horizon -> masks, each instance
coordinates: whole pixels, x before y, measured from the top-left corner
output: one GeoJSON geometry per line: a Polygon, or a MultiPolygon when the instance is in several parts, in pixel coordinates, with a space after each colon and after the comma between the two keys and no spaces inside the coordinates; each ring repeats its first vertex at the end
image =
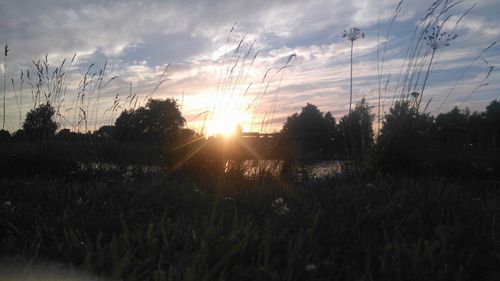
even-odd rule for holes
{"type": "MultiPolygon", "coordinates": [[[[207,126],[217,127],[231,119],[234,124],[241,124],[244,131],[274,132],[280,130],[286,118],[311,102],[323,112],[331,112],[337,121],[348,112],[349,104],[349,42],[342,38],[343,30],[358,26],[366,36],[353,44],[353,105],[365,96],[377,115],[378,94],[380,82],[387,83],[387,94],[382,97],[381,114],[387,112],[400,88],[405,54],[417,21],[423,16],[433,1],[426,1],[426,5],[404,2],[392,26],[391,21],[398,6],[398,1],[363,2],[349,3],[330,1],[308,3],[275,1],[271,3],[223,2],[165,2],[149,1],[128,3],[106,2],[79,3],[51,1],[43,3],[15,2],[5,6],[0,13],[0,44],[8,44],[6,96],[7,115],[5,128],[13,133],[19,126],[19,102],[10,82],[12,78],[18,88],[21,69],[33,69],[32,61],[47,56],[49,64],[55,67],[77,54],[75,61],[67,71],[68,100],[74,97],[78,83],[90,65],[95,64],[92,70],[96,72],[107,63],[104,81],[118,75],[102,93],[101,99],[95,102],[100,109],[90,124],[107,125],[115,119],[102,115],[119,93],[123,99],[131,90],[143,99],[153,92],[155,98],[175,98],[190,128],[197,131],[204,127],[204,117],[209,119],[207,126]],[[231,67],[237,75],[225,75],[231,67]],[[165,76],[161,75],[170,63],[165,76]],[[384,70],[379,77],[382,62],[384,70]],[[265,96],[258,97],[265,90],[265,96]]],[[[500,49],[498,45],[486,48],[500,38],[500,30],[494,28],[500,24],[495,12],[500,10],[500,2],[485,0],[464,2],[450,9],[450,30],[456,21],[461,21],[455,31],[458,38],[439,50],[425,89],[425,102],[432,97],[428,113],[435,114],[448,93],[449,97],[439,112],[446,112],[457,106],[468,107],[472,111],[483,111],[487,104],[498,97],[500,75],[494,69],[500,61],[500,49]],[[459,17],[473,7],[464,18],[459,17]]],[[[30,93],[25,83],[25,101],[21,110],[23,118],[29,107],[30,93]]],[[[215,134],[226,127],[212,130],[215,134]]],[[[63,129],[71,126],[61,122],[63,129]]],[[[2,75],[5,68],[2,56],[2,75]]]]}

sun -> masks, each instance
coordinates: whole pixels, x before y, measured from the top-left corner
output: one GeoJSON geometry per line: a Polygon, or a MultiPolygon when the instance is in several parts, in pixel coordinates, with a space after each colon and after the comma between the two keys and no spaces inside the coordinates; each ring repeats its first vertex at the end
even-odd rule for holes
{"type": "Polygon", "coordinates": [[[209,121],[207,125],[207,136],[212,136],[221,135],[225,137],[230,137],[234,135],[238,129],[239,126],[243,127],[243,125],[249,121],[249,116],[244,112],[239,111],[235,110],[221,110],[214,115],[212,120],[209,121]]]}

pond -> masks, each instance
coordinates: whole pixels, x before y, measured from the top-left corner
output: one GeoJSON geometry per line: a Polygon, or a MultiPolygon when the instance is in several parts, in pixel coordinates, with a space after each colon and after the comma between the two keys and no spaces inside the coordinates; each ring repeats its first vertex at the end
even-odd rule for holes
{"type": "MultiPolygon", "coordinates": [[[[227,160],[225,163],[224,169],[225,173],[229,173],[232,171],[242,171],[245,176],[250,177],[256,177],[265,173],[270,175],[277,176],[281,174],[283,168],[284,162],[283,160],[245,160],[241,161],[227,160]]],[[[81,164],[80,167],[81,171],[88,172],[98,172],[122,174],[129,173],[157,174],[160,175],[167,169],[161,166],[147,165],[121,165],[109,163],[94,162],[89,164],[81,164]]],[[[291,168],[303,175],[307,174],[310,177],[318,177],[318,178],[337,175],[342,173],[342,162],[337,160],[332,160],[328,161],[321,161],[304,164],[296,164],[291,168]]]]}
{"type": "MultiPolygon", "coordinates": [[[[227,172],[233,169],[243,170],[245,176],[252,177],[260,175],[263,173],[268,173],[277,176],[281,174],[283,168],[284,162],[283,160],[247,160],[235,162],[235,161],[228,160],[225,164],[225,171],[227,172]]],[[[306,174],[311,177],[325,177],[340,174],[342,171],[342,162],[337,160],[332,160],[328,161],[321,161],[304,164],[296,164],[291,168],[303,174],[306,174]]]]}

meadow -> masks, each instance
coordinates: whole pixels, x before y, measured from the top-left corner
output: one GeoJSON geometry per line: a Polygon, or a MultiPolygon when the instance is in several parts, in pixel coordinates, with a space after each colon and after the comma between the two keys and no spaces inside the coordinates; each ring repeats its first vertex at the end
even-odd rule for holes
{"type": "Polygon", "coordinates": [[[1,243],[3,263],[2,280],[7,280],[9,265],[22,264],[17,275],[27,278],[40,263],[47,265],[55,263],[111,280],[491,280],[500,278],[498,220],[500,215],[498,181],[464,181],[440,179],[419,179],[380,177],[375,180],[344,178],[311,179],[306,181],[227,181],[217,185],[201,184],[193,181],[131,174],[82,180],[54,179],[1,179],[2,216],[1,243]]]}
{"type": "MultiPolygon", "coordinates": [[[[228,43],[238,36],[234,25],[227,36],[225,49],[219,60],[218,80],[213,102],[189,120],[183,115],[184,99],[158,98],[160,89],[169,79],[170,63],[161,69],[157,81],[137,92],[130,81],[129,91],[116,93],[112,86],[121,79],[117,76],[108,77],[107,62],[102,67],[77,65],[76,55],[55,65],[49,63],[47,55],[21,71],[19,79],[11,79],[16,112],[6,113],[6,86],[9,82],[4,74],[2,129],[0,133],[0,280],[368,280],[500,280],[500,160],[500,102],[494,99],[481,111],[470,112],[465,103],[481,88],[487,86],[494,68],[484,58],[497,42],[480,47],[448,92],[442,91],[438,105],[429,92],[429,78],[442,53],[454,44],[460,23],[477,4],[456,12],[460,2],[436,0],[415,25],[397,73],[384,73],[384,59],[392,28],[401,13],[402,0],[396,5],[384,36],[379,27],[377,37],[377,96],[353,102],[353,44],[365,36],[358,27],[344,31],[343,37],[349,41],[351,62],[349,112],[336,118],[329,112],[321,112],[318,106],[308,103],[297,113],[290,112],[278,131],[269,127],[275,122],[284,75],[297,59],[295,52],[283,57],[259,77],[252,76],[261,51],[244,34],[233,48],[228,43]],[[463,101],[448,112],[441,112],[472,66],[482,61],[487,64],[474,81],[479,83],[463,101]],[[322,161],[336,162],[335,172],[316,174],[309,168],[322,161]],[[251,115],[250,130],[243,130],[239,118],[244,115],[251,115]],[[9,133],[5,128],[6,119],[17,130],[9,133]],[[86,68],[82,74],[71,73],[86,68]],[[438,108],[432,115],[429,107],[438,108]]],[[[4,67],[8,69],[7,59],[9,48],[5,45],[4,67]]]]}

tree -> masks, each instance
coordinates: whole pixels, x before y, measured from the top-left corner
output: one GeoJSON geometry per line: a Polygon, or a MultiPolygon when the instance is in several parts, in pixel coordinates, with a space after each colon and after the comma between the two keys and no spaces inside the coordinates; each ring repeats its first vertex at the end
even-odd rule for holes
{"type": "Polygon", "coordinates": [[[498,147],[500,146],[500,101],[494,100],[486,108],[485,119],[486,125],[488,129],[488,140],[491,145],[498,147]]]}
{"type": "Polygon", "coordinates": [[[441,145],[447,146],[456,145],[461,146],[467,143],[470,143],[468,132],[467,133],[468,125],[469,114],[468,110],[464,111],[459,110],[458,107],[454,107],[450,112],[446,113],[442,113],[437,116],[435,120],[436,125],[437,129],[437,138],[441,145]]]}
{"type": "Polygon", "coordinates": [[[11,133],[10,135],[9,131],[2,129],[0,129],[0,142],[2,142],[9,141],[11,138],[11,133]]]}
{"type": "Polygon", "coordinates": [[[113,135],[115,130],[114,126],[105,125],[105,126],[100,127],[98,130],[93,133],[94,136],[100,139],[108,139],[112,138],[113,135]]]}
{"type": "Polygon", "coordinates": [[[394,107],[390,108],[390,113],[386,115],[377,143],[376,150],[377,163],[380,168],[385,171],[402,172],[408,172],[418,174],[426,170],[425,159],[429,153],[429,145],[436,130],[433,117],[426,114],[419,113],[417,104],[412,105],[409,101],[396,101],[394,107]]]}
{"type": "Polygon", "coordinates": [[[335,135],[335,119],[329,112],[324,115],[316,106],[308,103],[299,114],[295,113],[287,118],[282,130],[282,134],[287,141],[295,146],[301,156],[314,157],[320,156],[324,157],[333,150],[333,142],[335,135]]]}
{"type": "Polygon", "coordinates": [[[360,29],[356,27],[349,29],[349,32],[345,29],[342,37],[351,42],[350,51],[350,66],[351,64],[350,73],[350,94],[349,109],[349,113],[351,112],[352,100],[352,88],[353,58],[353,47],[354,41],[358,40],[359,38],[363,38],[365,37],[364,33],[362,33],[360,29]]]}
{"type": "Polygon", "coordinates": [[[46,103],[38,106],[38,107],[31,110],[27,113],[26,118],[23,124],[23,130],[25,134],[29,139],[34,140],[44,140],[53,137],[58,127],[58,125],[53,119],[55,112],[54,108],[48,103],[46,103]]]}
{"type": "Polygon", "coordinates": [[[118,117],[115,123],[115,135],[118,139],[125,140],[141,140],[167,142],[171,142],[179,131],[185,124],[185,120],[182,116],[177,104],[175,100],[171,99],[160,100],[158,99],[150,99],[145,107],[141,107],[135,110],[126,110],[118,117]]]}
{"type": "Polygon", "coordinates": [[[85,135],[80,133],[72,132],[69,129],[65,128],[63,129],[62,129],[56,134],[56,138],[61,140],[68,141],[75,141],[82,140],[85,135]]]}
{"type": "Polygon", "coordinates": [[[339,141],[344,148],[344,152],[349,155],[353,156],[357,158],[362,158],[365,151],[373,145],[373,130],[372,125],[374,116],[371,112],[371,107],[364,97],[349,114],[342,117],[339,123],[338,129],[339,141]]]}

